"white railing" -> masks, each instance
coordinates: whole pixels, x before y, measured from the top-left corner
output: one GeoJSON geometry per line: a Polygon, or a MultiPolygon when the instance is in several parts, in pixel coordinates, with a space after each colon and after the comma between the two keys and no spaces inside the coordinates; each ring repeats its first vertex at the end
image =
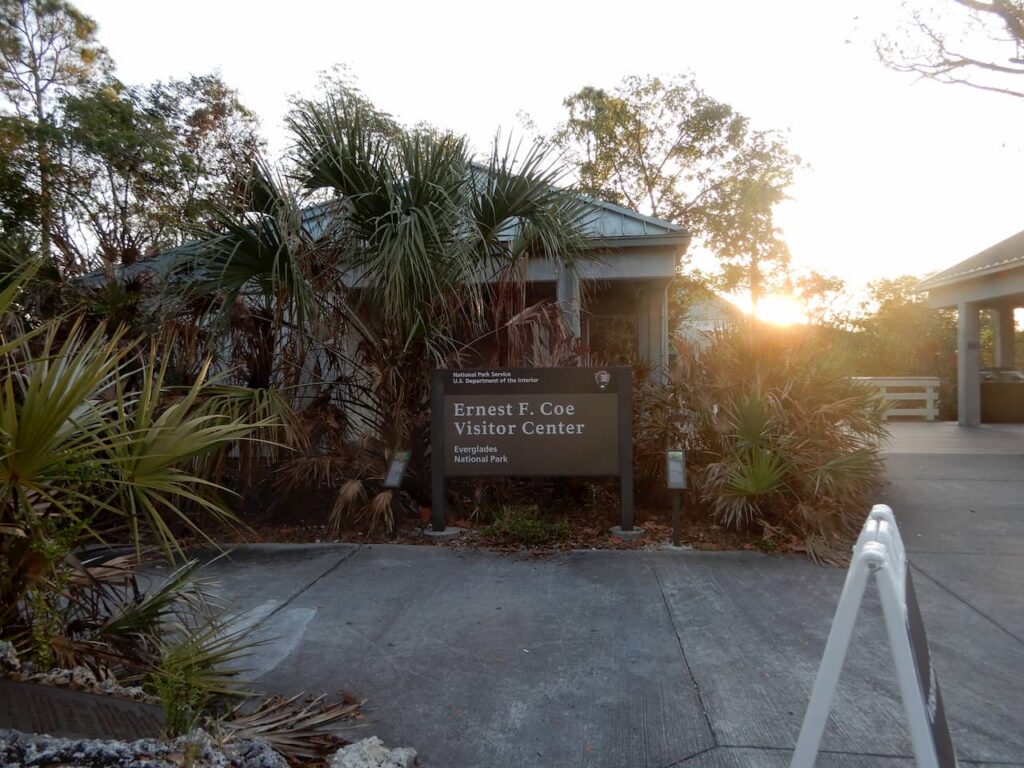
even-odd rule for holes
{"type": "Polygon", "coordinates": [[[938,416],[939,377],[854,377],[854,380],[876,387],[881,398],[891,404],[886,413],[885,419],[893,417],[915,417],[930,421],[936,420],[938,416]]]}

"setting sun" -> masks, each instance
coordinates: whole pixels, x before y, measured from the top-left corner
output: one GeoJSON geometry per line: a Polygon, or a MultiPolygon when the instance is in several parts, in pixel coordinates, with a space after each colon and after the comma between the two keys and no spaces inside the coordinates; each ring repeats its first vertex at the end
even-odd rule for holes
{"type": "Polygon", "coordinates": [[[760,299],[755,309],[747,301],[743,309],[747,314],[751,314],[761,321],[775,325],[785,326],[808,323],[808,319],[803,305],[797,299],[790,295],[780,294],[773,294],[760,299]]]}

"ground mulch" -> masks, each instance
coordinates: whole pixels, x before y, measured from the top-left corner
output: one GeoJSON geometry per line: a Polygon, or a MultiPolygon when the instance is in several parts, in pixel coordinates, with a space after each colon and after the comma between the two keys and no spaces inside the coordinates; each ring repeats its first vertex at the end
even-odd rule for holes
{"type": "MultiPolygon", "coordinates": [[[[219,530],[212,537],[220,543],[318,543],[400,544],[488,550],[510,553],[552,553],[577,549],[627,550],[660,548],[672,543],[672,528],[669,514],[641,510],[637,511],[637,524],[645,530],[645,537],[636,541],[622,541],[611,536],[609,530],[615,521],[595,520],[591,510],[566,510],[562,513],[569,524],[569,537],[527,547],[511,539],[493,536],[488,530],[488,523],[477,519],[451,518],[448,523],[463,530],[456,539],[437,541],[427,538],[422,531],[429,526],[429,513],[425,510],[419,520],[409,517],[401,521],[397,535],[381,530],[368,532],[365,528],[347,527],[331,532],[324,515],[315,513],[261,516],[258,520],[247,521],[247,526],[219,530]]],[[[766,540],[759,531],[739,531],[718,525],[709,519],[684,517],[680,531],[680,544],[696,550],[721,551],[754,550],[769,553],[803,552],[799,540],[766,540]]]]}

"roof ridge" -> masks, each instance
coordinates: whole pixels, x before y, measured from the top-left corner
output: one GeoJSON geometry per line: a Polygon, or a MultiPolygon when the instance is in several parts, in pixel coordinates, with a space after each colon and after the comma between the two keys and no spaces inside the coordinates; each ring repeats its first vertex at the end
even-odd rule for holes
{"type": "Polygon", "coordinates": [[[917,290],[922,291],[982,273],[998,272],[1019,262],[1024,262],[1024,229],[987,248],[943,270],[936,272],[922,280],[917,286],[917,290]]]}
{"type": "Polygon", "coordinates": [[[580,192],[576,192],[576,195],[585,202],[589,203],[598,207],[607,209],[638,220],[653,224],[660,227],[673,231],[680,232],[686,232],[685,228],[682,226],[657,217],[647,215],[621,205],[580,192]]]}

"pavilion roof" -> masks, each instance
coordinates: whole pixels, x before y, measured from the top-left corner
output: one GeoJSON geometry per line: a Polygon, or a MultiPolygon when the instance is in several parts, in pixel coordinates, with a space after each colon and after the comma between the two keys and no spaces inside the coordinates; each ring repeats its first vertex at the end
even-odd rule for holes
{"type": "Polygon", "coordinates": [[[918,290],[923,291],[985,275],[989,275],[1024,265],[1024,230],[948,268],[929,276],[918,285],[918,290]]]}

